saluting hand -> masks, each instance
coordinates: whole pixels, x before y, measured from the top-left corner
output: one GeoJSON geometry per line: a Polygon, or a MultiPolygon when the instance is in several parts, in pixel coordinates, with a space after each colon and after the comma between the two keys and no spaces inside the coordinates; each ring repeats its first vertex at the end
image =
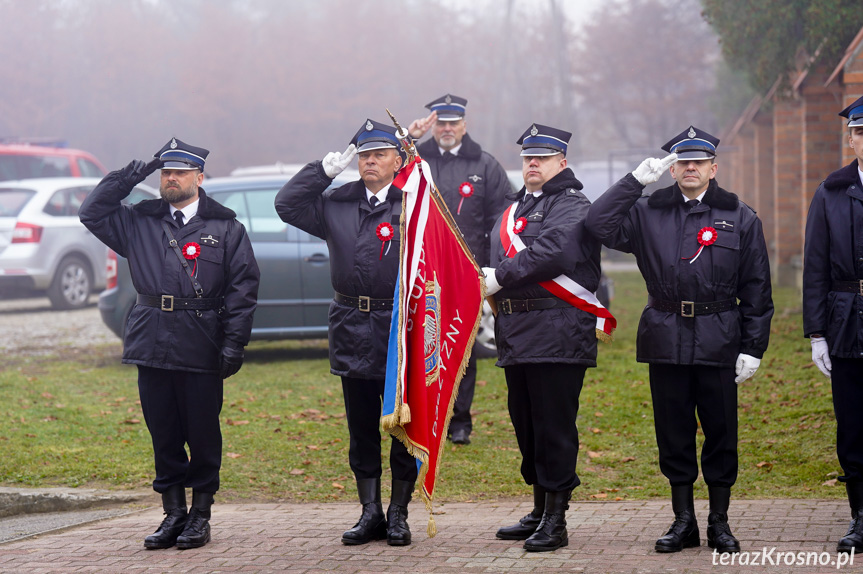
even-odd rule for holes
{"type": "Polygon", "coordinates": [[[156,158],[147,163],[141,160],[133,160],[126,166],[120,170],[120,174],[127,186],[131,188],[145,180],[148,176],[161,166],[162,162],[160,159],[156,158]]]}
{"type": "Polygon", "coordinates": [[[656,182],[662,175],[668,167],[677,161],[678,155],[673,153],[660,160],[657,158],[646,158],[632,173],[633,177],[643,186],[656,182]]]}
{"type": "Polygon", "coordinates": [[[350,144],[343,153],[333,152],[328,153],[322,160],[323,168],[326,174],[330,178],[334,178],[342,172],[351,162],[356,153],[356,145],[350,144]]]}
{"type": "Polygon", "coordinates": [[[422,137],[434,124],[437,120],[437,115],[436,111],[432,111],[427,117],[414,120],[409,126],[408,131],[411,137],[416,140],[422,137]]]}

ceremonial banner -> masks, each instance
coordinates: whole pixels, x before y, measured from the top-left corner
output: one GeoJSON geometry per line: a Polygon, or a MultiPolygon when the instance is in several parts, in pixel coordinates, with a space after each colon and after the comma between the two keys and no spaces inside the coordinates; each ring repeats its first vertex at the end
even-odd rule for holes
{"type": "Polygon", "coordinates": [[[390,332],[382,423],[384,429],[403,442],[418,464],[418,488],[429,512],[428,534],[431,538],[436,532],[432,511],[434,489],[454,402],[468,362],[481,316],[484,288],[481,272],[456,227],[445,205],[435,191],[428,164],[418,157],[409,157],[409,161],[398,174],[393,184],[403,190],[401,225],[401,257],[390,332]]]}

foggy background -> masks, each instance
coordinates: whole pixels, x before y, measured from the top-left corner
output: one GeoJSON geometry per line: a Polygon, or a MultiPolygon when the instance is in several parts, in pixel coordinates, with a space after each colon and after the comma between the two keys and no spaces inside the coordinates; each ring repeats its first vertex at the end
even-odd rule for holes
{"type": "Polygon", "coordinates": [[[427,113],[423,105],[448,92],[467,98],[467,132],[507,168],[521,167],[516,140],[534,121],[574,132],[568,158],[578,166],[580,162],[623,160],[615,180],[648,155],[660,155],[660,146],[692,123],[718,136],[723,110],[735,106],[717,85],[721,67],[717,38],[701,17],[701,3],[689,0],[159,0],[0,0],[0,137],[54,137],[95,154],[108,169],[117,169],[135,158],[147,159],[173,136],[211,150],[207,166],[208,175],[226,175],[236,167],[282,162],[303,163],[322,158],[328,151],[342,150],[367,117],[390,123],[384,108],[389,108],[404,126],[427,113]]]}

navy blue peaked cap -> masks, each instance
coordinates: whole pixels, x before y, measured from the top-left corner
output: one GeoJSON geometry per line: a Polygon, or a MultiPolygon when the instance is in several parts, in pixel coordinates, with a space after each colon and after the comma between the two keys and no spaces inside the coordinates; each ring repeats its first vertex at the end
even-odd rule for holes
{"type": "Polygon", "coordinates": [[[678,160],[696,160],[713,159],[717,154],[716,150],[720,140],[708,133],[693,126],[688,126],[690,127],[682,132],[663,145],[661,149],[669,153],[676,153],[678,156],[678,160]]]}
{"type": "Polygon", "coordinates": [[[176,138],[172,138],[167,144],[154,154],[154,157],[162,160],[162,169],[192,170],[193,169],[204,171],[205,161],[209,153],[206,149],[190,145],[176,138]]]}
{"type": "Polygon", "coordinates": [[[861,97],[837,114],[848,119],[847,127],[863,126],[863,97],[861,97]]]}
{"type": "Polygon", "coordinates": [[[572,133],[540,124],[533,123],[521,136],[516,143],[522,145],[522,149],[521,156],[548,156],[562,153],[565,157],[567,150],[567,146],[572,135],[572,133]]]}
{"type": "Polygon", "coordinates": [[[369,119],[368,119],[354,136],[350,143],[356,145],[358,152],[362,152],[380,149],[394,148],[398,150],[400,143],[396,136],[396,127],[369,119]]]}
{"type": "Polygon", "coordinates": [[[437,112],[437,119],[440,121],[457,121],[463,119],[465,115],[467,100],[464,98],[450,94],[447,94],[429,103],[425,107],[432,111],[437,112]]]}

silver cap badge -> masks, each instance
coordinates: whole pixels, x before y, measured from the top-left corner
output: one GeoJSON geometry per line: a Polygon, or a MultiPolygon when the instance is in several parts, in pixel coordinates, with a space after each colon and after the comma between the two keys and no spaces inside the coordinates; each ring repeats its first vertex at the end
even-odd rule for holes
{"type": "Polygon", "coordinates": [[[177,147],[177,143],[175,138],[172,138],[172,140],[170,146],[171,149],[176,149],[177,147]]]}
{"type": "Polygon", "coordinates": [[[365,127],[367,131],[372,131],[374,128],[373,123],[372,125],[371,121],[367,121],[366,125],[365,127]]]}
{"type": "Polygon", "coordinates": [[[537,125],[533,125],[531,130],[530,133],[531,136],[535,136],[538,134],[538,130],[536,126],[537,125]]]}
{"type": "Polygon", "coordinates": [[[696,133],[693,128],[694,127],[690,127],[690,129],[687,134],[689,138],[695,138],[697,134],[696,133]]]}

